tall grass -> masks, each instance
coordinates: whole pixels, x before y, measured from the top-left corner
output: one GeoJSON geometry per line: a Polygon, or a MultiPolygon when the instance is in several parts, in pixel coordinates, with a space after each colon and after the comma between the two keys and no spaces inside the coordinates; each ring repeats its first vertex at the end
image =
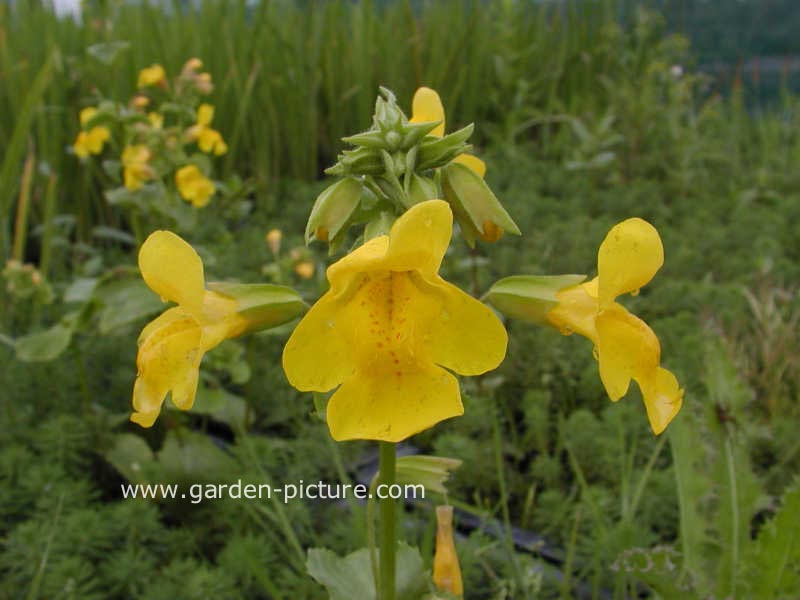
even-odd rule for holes
{"type": "Polygon", "coordinates": [[[0,9],[0,138],[7,140],[24,111],[25,94],[55,51],[61,59],[34,116],[30,134],[38,158],[60,174],[60,211],[74,211],[82,222],[104,220],[106,209],[77,160],[66,152],[78,130],[77,113],[81,107],[92,103],[96,93],[123,101],[133,93],[138,69],[158,61],[174,74],[188,57],[201,57],[217,83],[211,100],[217,107],[216,125],[230,138],[230,153],[224,160],[224,175],[233,171],[268,182],[278,177],[313,179],[334,159],[342,136],[367,127],[378,85],[387,85],[408,101],[417,85],[436,86],[446,102],[450,127],[474,120],[508,120],[509,108],[522,107],[531,114],[595,109],[604,93],[594,77],[612,51],[600,43],[597,33],[613,21],[613,1],[568,3],[557,8],[498,0],[376,3],[338,0],[327,2],[262,1],[249,6],[243,1],[204,0],[193,7],[177,0],[171,3],[90,2],[79,20],[58,17],[46,3],[20,2],[0,9]],[[130,45],[109,65],[95,57],[97,45],[128,41],[130,45]]]}

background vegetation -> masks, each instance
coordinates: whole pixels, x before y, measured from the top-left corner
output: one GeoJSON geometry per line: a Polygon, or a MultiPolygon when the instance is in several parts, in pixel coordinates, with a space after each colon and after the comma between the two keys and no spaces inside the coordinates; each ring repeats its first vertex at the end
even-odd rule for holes
{"type": "MultiPolygon", "coordinates": [[[[487,179],[525,234],[471,251],[457,238],[446,276],[479,293],[507,273],[594,272],[598,245],[610,226],[629,215],[647,218],[662,232],[667,258],[661,273],[628,306],[652,325],[662,342],[664,362],[686,388],[684,409],[665,435],[653,438],[636,392],[612,405],[600,384],[589,343],[513,322],[508,357],[499,371],[465,385],[467,415],[412,439],[415,448],[465,460],[450,487],[450,499],[460,507],[460,551],[468,598],[789,597],[800,595],[800,510],[798,421],[800,286],[800,103],[785,87],[769,111],[751,109],[744,71],[727,86],[691,68],[697,60],[685,38],[668,34],[662,16],[629,3],[595,2],[534,5],[511,2],[288,2],[236,3],[208,0],[195,6],[89,2],[81,19],[59,18],[35,2],[3,5],[0,26],[0,252],[37,265],[53,294],[21,294],[7,268],[1,293],[0,439],[0,598],[323,598],[323,590],[305,574],[304,548],[326,544],[342,554],[363,545],[363,507],[346,503],[161,502],[121,500],[120,482],[155,482],[353,480],[371,476],[375,461],[366,443],[332,444],[308,397],[289,389],[279,365],[287,330],[227,343],[204,362],[204,396],[191,414],[168,412],[147,432],[127,423],[138,332],[145,319],[126,303],[126,289],[107,289],[57,361],[21,362],[15,340],[58,323],[85,300],[75,282],[136,264],[129,216],[106,203],[100,161],[83,165],[68,150],[78,131],[78,110],[102,95],[120,100],[133,94],[138,69],[158,61],[174,74],[190,56],[200,57],[214,77],[215,127],[225,135],[231,151],[216,162],[223,179],[235,174],[248,182],[246,212],[212,201],[190,239],[203,255],[210,279],[289,280],[313,300],[324,287],[324,252],[312,251],[318,275],[305,281],[293,274],[290,249],[301,246],[306,216],[345,135],[367,128],[378,85],[390,86],[407,107],[414,89],[424,83],[441,91],[451,128],[475,121],[478,149],[488,164],[487,179]],[[283,255],[275,259],[263,241],[266,230],[283,229],[283,255]]],[[[432,512],[423,504],[407,507],[413,518],[404,535],[432,557],[432,512]]]]}

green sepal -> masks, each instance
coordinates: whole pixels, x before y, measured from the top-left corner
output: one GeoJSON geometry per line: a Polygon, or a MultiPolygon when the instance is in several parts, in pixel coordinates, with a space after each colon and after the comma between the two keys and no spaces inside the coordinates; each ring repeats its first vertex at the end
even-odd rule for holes
{"type": "Polygon", "coordinates": [[[457,156],[469,150],[471,146],[465,142],[472,134],[474,130],[474,124],[470,124],[465,127],[441,138],[429,137],[419,144],[419,153],[417,161],[417,170],[422,171],[429,169],[437,168],[445,165],[457,156]]]}
{"type": "Polygon", "coordinates": [[[562,290],[579,284],[586,279],[586,275],[566,274],[567,275],[545,276],[520,275],[508,277],[497,281],[483,298],[507,317],[514,318],[542,325],[551,325],[545,315],[558,304],[557,293],[562,290]]]}
{"type": "Polygon", "coordinates": [[[434,180],[427,177],[421,176],[413,172],[406,173],[405,182],[407,185],[407,195],[411,205],[417,204],[428,200],[435,199],[439,197],[437,186],[434,180]]]}
{"type": "Polygon", "coordinates": [[[384,164],[380,154],[381,148],[373,149],[365,147],[361,147],[354,150],[345,150],[339,155],[337,163],[325,170],[325,174],[338,176],[353,175],[381,175],[384,171],[384,164]]]}
{"type": "Polygon", "coordinates": [[[359,179],[347,177],[331,185],[321,192],[317,198],[310,214],[305,233],[306,244],[317,238],[316,234],[319,228],[325,229],[327,241],[335,238],[346,229],[351,219],[359,207],[364,183],[359,179]]]}
{"type": "Polygon", "coordinates": [[[397,457],[396,468],[396,484],[424,485],[426,493],[430,491],[446,495],[447,491],[444,483],[450,478],[450,472],[461,466],[462,460],[444,457],[422,455],[397,457]]]}
{"type": "Polygon", "coordinates": [[[488,241],[496,241],[486,229],[487,222],[493,224],[503,230],[517,235],[521,233],[518,227],[480,175],[465,165],[458,163],[450,163],[442,171],[442,184],[444,195],[461,227],[463,235],[470,246],[474,246],[475,240],[479,238],[488,241]]]}
{"type": "Polygon", "coordinates": [[[364,230],[364,241],[369,241],[369,240],[382,235],[387,235],[396,219],[396,216],[392,213],[385,211],[379,213],[376,217],[367,223],[364,230]]]}
{"type": "Polygon", "coordinates": [[[212,282],[207,284],[210,290],[235,300],[237,304],[237,313],[249,321],[248,331],[253,332],[278,326],[292,320],[305,310],[306,305],[298,293],[293,288],[271,284],[250,284],[219,282],[212,282]]]}
{"type": "Polygon", "coordinates": [[[386,138],[383,132],[374,130],[370,130],[350,136],[341,138],[343,142],[355,146],[362,146],[371,149],[379,150],[387,148],[386,138]]]}

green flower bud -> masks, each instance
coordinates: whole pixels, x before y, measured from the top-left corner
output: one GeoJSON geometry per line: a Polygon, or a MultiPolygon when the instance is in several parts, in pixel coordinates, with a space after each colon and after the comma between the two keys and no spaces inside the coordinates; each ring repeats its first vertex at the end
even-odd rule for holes
{"type": "Polygon", "coordinates": [[[327,242],[332,240],[345,231],[351,219],[359,207],[363,188],[362,180],[350,177],[346,177],[328,187],[317,197],[307,224],[305,235],[307,244],[316,239],[327,242]]]}
{"type": "Polygon", "coordinates": [[[441,138],[430,137],[425,139],[419,146],[419,151],[417,169],[421,171],[440,167],[445,165],[457,156],[469,150],[471,146],[465,143],[467,139],[471,136],[474,130],[474,123],[441,138]]]}
{"type": "Polygon", "coordinates": [[[396,482],[400,484],[417,485],[423,485],[427,492],[434,492],[442,494],[447,494],[445,483],[450,476],[450,472],[461,466],[462,460],[443,457],[420,455],[398,457],[396,465],[396,482]]]}
{"type": "Polygon", "coordinates": [[[495,283],[484,298],[506,316],[542,325],[552,326],[545,315],[558,304],[557,293],[562,290],[579,284],[586,279],[586,275],[576,275],[571,274],[554,276],[531,276],[525,275],[513,276],[502,279],[495,283]]]}
{"type": "Polygon", "coordinates": [[[442,182],[445,198],[450,204],[464,236],[469,245],[473,247],[477,238],[489,242],[497,241],[505,230],[520,236],[520,230],[480,175],[465,165],[454,162],[442,169],[442,182]]]}

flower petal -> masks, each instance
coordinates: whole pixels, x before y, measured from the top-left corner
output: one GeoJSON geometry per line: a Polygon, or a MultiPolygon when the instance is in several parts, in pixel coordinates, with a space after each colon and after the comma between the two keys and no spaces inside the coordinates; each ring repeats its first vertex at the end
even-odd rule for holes
{"type": "Polygon", "coordinates": [[[141,247],[139,254],[139,266],[142,276],[149,287],[160,296],[181,305],[187,312],[196,313],[201,310],[205,288],[202,261],[194,249],[183,239],[171,232],[161,230],[151,234],[141,247]]]}
{"type": "Polygon", "coordinates": [[[187,409],[192,403],[197,380],[197,373],[202,355],[200,344],[202,333],[196,321],[189,317],[174,319],[170,318],[162,319],[160,326],[149,330],[148,335],[141,343],[137,357],[138,374],[133,393],[133,405],[135,413],[131,418],[135,422],[147,427],[151,425],[157,416],[166,394],[172,390],[175,403],[187,409]]]}
{"type": "Polygon", "coordinates": [[[679,388],[679,384],[674,374],[660,367],[643,377],[637,379],[641,389],[648,416],[653,432],[657,435],[663,432],[666,427],[679,411],[682,405],[684,390],[679,388]]]}
{"type": "Polygon", "coordinates": [[[655,334],[645,322],[630,313],[620,305],[615,303],[607,309],[599,313],[595,321],[597,332],[597,346],[600,376],[606,390],[612,400],[617,401],[627,393],[631,378],[645,377],[659,367],[660,357],[660,345],[655,334]]]}
{"type": "Polygon", "coordinates": [[[649,223],[639,218],[632,218],[619,223],[611,229],[601,245],[598,254],[599,299],[601,310],[610,305],[617,296],[625,293],[637,291],[651,280],[664,262],[664,252],[661,239],[656,229],[649,223]]]}
{"type": "Polygon", "coordinates": [[[352,335],[349,321],[343,311],[343,303],[338,299],[333,291],[329,291],[318,300],[295,328],[284,348],[282,361],[284,370],[291,385],[302,391],[328,391],[340,384],[354,372],[350,342],[352,335]]]}
{"type": "Polygon", "coordinates": [[[449,205],[444,200],[429,200],[413,206],[394,222],[389,234],[389,244],[386,253],[386,268],[396,271],[417,271],[433,282],[449,245],[452,234],[453,215],[449,205]]]}
{"type": "Polygon", "coordinates": [[[470,154],[462,153],[456,157],[453,161],[462,164],[466,166],[478,174],[481,178],[485,178],[486,168],[485,162],[476,156],[470,154]]]}
{"type": "Polygon", "coordinates": [[[437,92],[431,88],[425,87],[419,87],[415,93],[412,102],[412,116],[410,120],[411,123],[420,123],[441,121],[440,125],[431,131],[430,135],[441,137],[445,134],[445,113],[443,105],[437,92]]]}
{"type": "Polygon", "coordinates": [[[564,335],[570,335],[575,332],[589,339],[597,346],[597,332],[595,322],[598,307],[596,298],[597,278],[589,282],[564,288],[556,293],[558,304],[546,313],[547,320],[564,335]]]}
{"type": "Polygon", "coordinates": [[[338,441],[357,439],[365,439],[398,442],[428,428],[445,419],[464,414],[458,383],[453,375],[438,367],[421,365],[418,370],[388,377],[372,377],[359,373],[348,379],[331,398],[327,407],[327,419],[332,437],[338,441]]]}
{"type": "Polygon", "coordinates": [[[209,125],[212,122],[214,114],[214,107],[211,105],[206,103],[202,103],[197,110],[196,116],[198,125],[205,126],[209,125]]]}
{"type": "Polygon", "coordinates": [[[506,330],[496,315],[489,307],[453,285],[442,280],[437,290],[442,297],[441,311],[436,319],[431,322],[429,345],[432,361],[462,375],[479,375],[495,368],[500,364],[505,356],[508,338],[506,330]]]}

